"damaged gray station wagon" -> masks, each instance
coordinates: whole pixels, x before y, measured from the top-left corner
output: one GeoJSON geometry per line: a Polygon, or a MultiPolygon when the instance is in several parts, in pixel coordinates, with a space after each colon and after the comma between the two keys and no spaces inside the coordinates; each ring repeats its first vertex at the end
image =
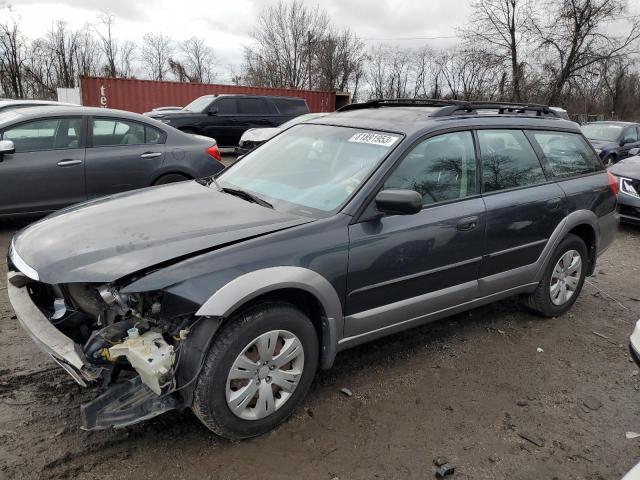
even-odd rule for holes
{"type": "Polygon", "coordinates": [[[340,350],[506,297],[519,295],[528,306],[544,316],[560,316],[572,306],[599,256],[612,242],[619,220],[615,209],[617,182],[605,169],[578,127],[544,106],[436,101],[379,100],[345,107],[339,112],[291,127],[216,176],[116,195],[65,209],[17,233],[9,251],[8,293],[21,325],[82,386],[101,379],[105,391],[80,409],[84,429],[129,425],[172,409],[190,408],[207,427],[223,437],[238,439],[263,434],[285,419],[303,399],[318,367],[328,369],[340,350]]]}

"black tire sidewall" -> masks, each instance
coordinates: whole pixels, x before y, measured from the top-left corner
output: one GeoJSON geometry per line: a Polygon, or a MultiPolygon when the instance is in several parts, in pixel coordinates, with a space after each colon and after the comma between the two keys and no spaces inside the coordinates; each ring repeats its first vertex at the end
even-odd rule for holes
{"type": "Polygon", "coordinates": [[[573,305],[579,296],[586,278],[586,273],[588,269],[588,255],[587,248],[583,240],[576,236],[571,234],[564,239],[557,247],[546,269],[543,279],[542,286],[544,290],[544,294],[542,298],[545,313],[552,316],[558,316],[567,312],[573,305]],[[551,277],[554,269],[561,256],[570,250],[575,250],[580,254],[581,258],[582,266],[580,278],[576,289],[569,301],[561,305],[556,305],[552,302],[550,290],[551,277]]]}
{"type": "Polygon", "coordinates": [[[311,321],[299,310],[292,306],[277,306],[260,309],[253,309],[243,315],[240,328],[236,324],[230,336],[226,338],[223,345],[216,345],[216,341],[210,350],[206,363],[212,367],[202,374],[207,376],[202,383],[199,378],[200,397],[205,400],[200,408],[205,410],[206,414],[214,419],[222,434],[228,438],[248,438],[262,434],[272,429],[290,415],[306,394],[313,380],[318,365],[319,347],[317,334],[311,321]],[[284,405],[270,416],[257,420],[244,420],[232,413],[228,406],[226,398],[226,384],[228,375],[233,363],[242,350],[256,338],[265,332],[276,329],[289,331],[298,337],[304,349],[304,364],[302,376],[296,389],[284,405]]]}

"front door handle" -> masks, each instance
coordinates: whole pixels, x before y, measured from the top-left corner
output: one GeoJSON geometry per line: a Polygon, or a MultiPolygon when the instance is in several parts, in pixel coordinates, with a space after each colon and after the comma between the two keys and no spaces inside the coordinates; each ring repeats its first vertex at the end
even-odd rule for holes
{"type": "Polygon", "coordinates": [[[83,160],[66,159],[58,162],[57,163],[58,166],[63,167],[71,166],[81,164],[83,160]]]}
{"type": "Polygon", "coordinates": [[[160,152],[146,152],[142,154],[141,153],[141,158],[153,158],[158,157],[162,155],[160,152]]]}
{"type": "Polygon", "coordinates": [[[474,229],[477,227],[479,218],[476,216],[467,217],[463,218],[458,222],[456,226],[457,230],[464,231],[469,231],[474,229]]]}

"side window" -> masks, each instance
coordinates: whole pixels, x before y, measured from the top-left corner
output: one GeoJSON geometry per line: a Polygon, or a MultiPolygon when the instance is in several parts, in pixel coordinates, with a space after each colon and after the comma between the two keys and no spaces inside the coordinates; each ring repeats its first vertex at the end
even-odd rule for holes
{"type": "Polygon", "coordinates": [[[118,119],[101,119],[97,118],[93,120],[93,126],[92,130],[93,136],[93,146],[135,145],[145,144],[145,126],[139,123],[118,119]]]}
{"type": "Polygon", "coordinates": [[[24,123],[8,129],[4,131],[2,138],[6,140],[13,140],[16,153],[47,150],[79,148],[82,119],[78,118],[58,118],[56,119],[38,120],[24,123]]]}
{"type": "Polygon", "coordinates": [[[623,135],[623,140],[627,143],[637,142],[638,140],[638,135],[637,130],[634,125],[629,127],[625,128],[623,135]]]}
{"type": "Polygon", "coordinates": [[[223,98],[216,101],[212,106],[212,108],[217,109],[217,113],[220,115],[225,115],[236,114],[236,99],[232,98],[223,98]]]}
{"type": "Polygon", "coordinates": [[[536,184],[545,182],[546,178],[535,152],[522,131],[516,130],[477,130],[483,170],[483,192],[489,192],[536,184]]]}
{"type": "Polygon", "coordinates": [[[593,152],[586,143],[584,139],[578,134],[562,132],[551,132],[531,131],[529,134],[539,146],[543,153],[548,164],[552,174],[556,177],[567,177],[594,172],[601,169],[599,162],[593,152]]]}
{"type": "Polygon", "coordinates": [[[161,143],[162,137],[162,132],[156,128],[145,126],[145,144],[156,144],[161,143]]]}
{"type": "Polygon", "coordinates": [[[238,114],[251,115],[263,115],[269,113],[265,100],[258,98],[241,98],[237,100],[238,114]]]}
{"type": "Polygon", "coordinates": [[[402,161],[384,184],[384,189],[413,189],[422,195],[424,205],[467,197],[476,194],[476,162],[472,135],[469,131],[444,134],[425,140],[414,147],[402,161]]]}
{"type": "Polygon", "coordinates": [[[296,116],[304,114],[309,112],[306,102],[302,99],[290,99],[274,98],[273,101],[277,108],[280,114],[285,115],[289,115],[296,116]]]}

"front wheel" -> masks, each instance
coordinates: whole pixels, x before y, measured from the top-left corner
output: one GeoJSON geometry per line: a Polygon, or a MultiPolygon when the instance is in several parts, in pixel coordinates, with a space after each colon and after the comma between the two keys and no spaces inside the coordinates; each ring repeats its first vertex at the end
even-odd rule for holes
{"type": "Polygon", "coordinates": [[[232,440],[253,437],[269,431],[289,416],[304,397],[312,382],[318,364],[319,344],[315,328],[307,316],[294,306],[283,302],[270,302],[256,305],[235,316],[225,325],[209,350],[195,388],[192,409],[201,421],[216,434],[232,440]]]}
{"type": "Polygon", "coordinates": [[[524,298],[524,303],[543,316],[549,317],[561,315],[568,311],[576,300],[583,286],[586,274],[588,258],[586,245],[581,238],[570,233],[557,247],[541,280],[537,287],[536,291],[524,298]]]}

